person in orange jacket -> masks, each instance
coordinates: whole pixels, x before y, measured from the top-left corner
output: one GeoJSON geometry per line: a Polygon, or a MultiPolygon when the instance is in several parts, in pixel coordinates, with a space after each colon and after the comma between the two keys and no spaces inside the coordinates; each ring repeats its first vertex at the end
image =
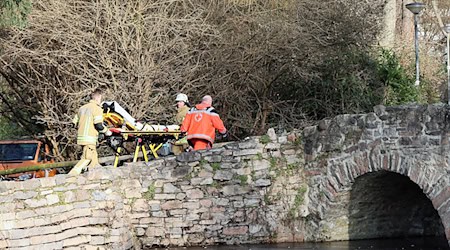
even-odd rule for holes
{"type": "Polygon", "coordinates": [[[215,139],[215,130],[217,129],[219,133],[226,137],[227,131],[219,115],[216,110],[212,106],[212,96],[207,95],[202,98],[202,102],[189,110],[182,124],[181,128],[181,132],[187,133],[187,139],[190,144],[194,146],[194,150],[210,149],[215,139]]]}

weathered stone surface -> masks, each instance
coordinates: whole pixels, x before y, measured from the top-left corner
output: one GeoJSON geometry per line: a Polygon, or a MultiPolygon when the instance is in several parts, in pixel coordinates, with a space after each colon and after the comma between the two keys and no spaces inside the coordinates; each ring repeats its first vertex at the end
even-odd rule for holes
{"type": "Polygon", "coordinates": [[[258,206],[260,204],[261,200],[257,199],[244,199],[244,206],[247,207],[258,206]]]}
{"type": "Polygon", "coordinates": [[[245,150],[235,151],[233,152],[233,156],[235,157],[240,156],[253,155],[257,155],[258,153],[262,153],[262,150],[260,149],[243,149],[245,150]]]}
{"type": "Polygon", "coordinates": [[[186,195],[188,199],[200,199],[204,197],[204,192],[199,189],[191,189],[186,191],[186,195]]]}
{"type": "Polygon", "coordinates": [[[228,196],[244,194],[249,192],[249,188],[248,186],[230,185],[222,188],[221,191],[224,195],[228,196]]]}
{"type": "Polygon", "coordinates": [[[219,170],[217,171],[216,172],[213,178],[213,179],[218,180],[224,181],[225,180],[231,180],[233,177],[233,173],[231,171],[219,170]]]}
{"type": "Polygon", "coordinates": [[[165,235],[165,231],[163,227],[149,227],[145,233],[145,235],[152,237],[153,236],[163,236],[165,235]]]}
{"type": "Polygon", "coordinates": [[[262,225],[257,224],[255,225],[250,225],[249,228],[249,232],[250,234],[254,234],[260,232],[263,227],[262,225]]]}
{"type": "Polygon", "coordinates": [[[48,205],[47,204],[47,200],[45,199],[41,199],[37,200],[34,199],[30,200],[25,200],[24,203],[28,206],[32,208],[40,207],[48,205]]]}
{"type": "Polygon", "coordinates": [[[26,192],[18,191],[20,192],[15,192],[11,200],[12,202],[12,199],[17,199],[24,200],[33,198],[37,196],[37,192],[34,191],[30,191],[26,192]]]}
{"type": "Polygon", "coordinates": [[[101,167],[78,176],[61,176],[17,182],[0,182],[0,248],[55,249],[122,249],[214,244],[270,241],[346,240],[351,236],[357,238],[415,234],[449,235],[450,215],[449,161],[446,152],[450,152],[448,121],[445,114],[450,113],[446,105],[378,107],[375,113],[337,116],[303,130],[277,136],[274,130],[269,131],[271,142],[263,144],[257,136],[241,142],[232,142],[211,150],[200,151],[153,160],[148,165],[142,162],[128,163],[119,168],[101,167]],[[423,199],[414,199],[410,192],[404,192],[407,182],[416,188],[423,199]],[[427,214],[427,226],[422,226],[423,214],[427,214]],[[369,218],[375,228],[360,218],[369,218]],[[392,200],[387,201],[382,198],[391,196],[392,200]],[[405,232],[399,228],[408,228],[405,232]]]}
{"type": "Polygon", "coordinates": [[[140,212],[149,211],[150,207],[147,200],[143,199],[137,199],[132,205],[132,210],[138,212],[140,212]]]}
{"type": "Polygon", "coordinates": [[[271,141],[275,141],[277,140],[277,136],[275,132],[274,128],[269,128],[267,132],[267,134],[269,137],[271,141]]]}
{"type": "Polygon", "coordinates": [[[177,200],[172,200],[174,201],[168,201],[164,203],[161,204],[161,209],[165,210],[176,209],[182,208],[183,204],[182,202],[177,200]]]}
{"type": "Polygon", "coordinates": [[[221,162],[222,158],[222,156],[220,155],[211,155],[213,156],[208,156],[204,157],[205,160],[211,163],[216,163],[221,162]]]}
{"type": "Polygon", "coordinates": [[[48,205],[52,205],[58,203],[59,203],[60,199],[59,201],[59,196],[57,195],[52,194],[47,196],[46,195],[47,203],[48,205]]]}
{"type": "Polygon", "coordinates": [[[212,177],[215,175],[210,171],[208,171],[204,169],[203,169],[198,173],[198,177],[205,178],[212,177]]]}
{"type": "Polygon", "coordinates": [[[190,166],[180,166],[182,167],[178,167],[173,170],[171,175],[172,175],[173,178],[182,178],[190,174],[192,170],[192,167],[190,166]]]}
{"type": "Polygon", "coordinates": [[[223,229],[223,234],[226,235],[242,235],[247,233],[248,231],[248,227],[246,226],[240,226],[236,227],[228,227],[223,229]]]}
{"type": "Polygon", "coordinates": [[[181,190],[173,185],[174,184],[169,183],[165,183],[163,187],[163,192],[166,193],[177,193],[181,192],[181,190]]]}
{"type": "Polygon", "coordinates": [[[181,154],[177,156],[176,157],[177,161],[182,162],[189,162],[200,161],[202,156],[201,155],[199,152],[186,152],[181,154]]]}
{"type": "Polygon", "coordinates": [[[269,179],[259,179],[255,181],[254,184],[257,187],[263,187],[270,186],[271,184],[271,180],[269,179]]]}
{"type": "Polygon", "coordinates": [[[207,178],[192,178],[191,180],[191,184],[194,185],[209,185],[213,183],[213,178],[209,177],[205,177],[207,178]]]}
{"type": "Polygon", "coordinates": [[[270,162],[266,160],[257,160],[253,161],[253,170],[256,171],[268,169],[270,168],[270,162]]]}
{"type": "Polygon", "coordinates": [[[253,149],[257,147],[258,146],[258,142],[253,139],[252,139],[249,138],[242,142],[239,142],[238,146],[240,150],[241,149],[253,149]]]}

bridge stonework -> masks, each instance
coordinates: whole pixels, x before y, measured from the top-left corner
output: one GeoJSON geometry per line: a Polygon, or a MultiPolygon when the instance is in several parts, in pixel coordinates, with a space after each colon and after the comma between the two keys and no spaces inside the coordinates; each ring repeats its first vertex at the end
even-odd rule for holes
{"type": "Polygon", "coordinates": [[[81,249],[137,249],[155,246],[186,246],[220,244],[337,240],[389,237],[441,235],[450,239],[449,178],[449,150],[448,107],[443,105],[423,106],[375,107],[375,113],[352,115],[341,115],[298,132],[276,134],[271,129],[266,136],[248,138],[240,142],[231,142],[208,151],[198,151],[151,161],[148,165],[142,162],[128,163],[119,168],[105,167],[90,170],[79,176],[59,175],[55,177],[17,182],[0,182],[0,248],[25,249],[53,249],[68,248],[81,249]]]}

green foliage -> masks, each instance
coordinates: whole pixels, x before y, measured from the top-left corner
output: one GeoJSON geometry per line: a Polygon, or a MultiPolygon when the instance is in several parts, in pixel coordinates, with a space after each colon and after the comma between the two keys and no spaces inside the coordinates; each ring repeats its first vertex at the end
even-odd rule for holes
{"type": "Polygon", "coordinates": [[[303,204],[304,200],[304,196],[307,190],[306,186],[301,186],[297,191],[294,201],[294,207],[298,208],[299,206],[303,204]]]}
{"type": "Polygon", "coordinates": [[[238,177],[241,185],[247,184],[248,178],[248,176],[246,175],[241,175],[238,177]]]}
{"type": "Polygon", "coordinates": [[[27,26],[28,20],[28,16],[32,9],[32,4],[31,0],[2,0],[0,3],[0,27],[8,27],[15,26],[13,27],[23,28],[27,26]]]}
{"type": "Polygon", "coordinates": [[[271,143],[271,140],[269,136],[267,135],[262,135],[259,140],[260,142],[261,143],[265,145],[269,143],[270,141],[271,143]]]}
{"type": "Polygon", "coordinates": [[[220,170],[221,166],[220,168],[220,163],[214,162],[216,163],[211,163],[211,166],[214,171],[220,170]]]}
{"type": "Polygon", "coordinates": [[[143,193],[143,198],[147,199],[148,200],[152,200],[154,197],[156,192],[156,188],[153,183],[152,185],[149,186],[147,191],[143,193]]]}
{"type": "Polygon", "coordinates": [[[301,137],[297,137],[292,143],[297,149],[301,147],[302,143],[302,141],[301,137]]]}
{"type": "Polygon", "coordinates": [[[287,165],[287,170],[291,172],[294,170],[298,169],[300,167],[300,163],[299,163],[295,162],[297,163],[292,163],[287,165]]]}
{"type": "Polygon", "coordinates": [[[23,136],[27,134],[21,127],[4,117],[0,117],[0,140],[11,139],[17,138],[23,136]]]}
{"type": "Polygon", "coordinates": [[[272,205],[273,203],[273,202],[270,197],[269,194],[266,193],[264,196],[264,203],[267,205],[272,205]]]}
{"type": "Polygon", "coordinates": [[[305,186],[301,186],[297,191],[294,199],[294,203],[290,210],[289,209],[288,216],[289,218],[293,219],[297,217],[297,212],[300,206],[303,205],[304,201],[304,197],[307,190],[307,187],[305,186]]]}
{"type": "Polygon", "coordinates": [[[262,153],[258,152],[256,156],[256,159],[259,160],[263,160],[263,156],[262,153]]]}
{"type": "Polygon", "coordinates": [[[278,162],[277,158],[273,157],[271,157],[269,161],[270,163],[270,169],[272,169],[272,170],[276,168],[277,166],[277,162],[278,162]]]}
{"type": "Polygon", "coordinates": [[[435,84],[428,79],[426,78],[422,78],[421,81],[419,90],[420,94],[420,98],[419,102],[422,103],[429,103],[429,104],[433,103],[437,103],[441,101],[440,99],[440,95],[439,88],[436,88],[435,84]]]}
{"type": "Polygon", "coordinates": [[[377,62],[368,51],[361,51],[349,48],[350,49],[338,51],[328,57],[320,64],[315,67],[317,75],[306,81],[292,79],[290,86],[287,84],[282,87],[286,88],[281,96],[282,100],[289,100],[298,99],[298,104],[309,119],[322,119],[344,113],[362,113],[372,110],[373,106],[382,103],[383,97],[383,84],[378,80],[377,73],[377,62]]]}
{"type": "Polygon", "coordinates": [[[208,161],[204,159],[201,159],[199,162],[199,166],[202,167],[207,164],[208,164],[208,161]]]}
{"type": "Polygon", "coordinates": [[[400,63],[398,58],[393,51],[382,49],[378,59],[378,64],[377,71],[381,81],[384,85],[386,89],[385,92],[385,98],[384,103],[387,105],[396,105],[410,103],[419,101],[419,88],[415,87],[414,84],[415,80],[400,63]]]}
{"type": "Polygon", "coordinates": [[[218,180],[213,180],[213,181],[210,186],[214,188],[219,189],[222,187],[222,184],[217,181],[218,180]]]}

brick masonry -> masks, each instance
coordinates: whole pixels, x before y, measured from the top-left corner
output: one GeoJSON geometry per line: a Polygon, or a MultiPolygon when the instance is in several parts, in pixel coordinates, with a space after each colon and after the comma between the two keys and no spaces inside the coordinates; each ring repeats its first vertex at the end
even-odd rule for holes
{"type": "Polygon", "coordinates": [[[376,213],[377,217],[364,219],[353,216],[360,209],[372,215],[371,207],[381,203],[389,207],[385,199],[378,198],[386,191],[374,184],[387,179],[392,185],[383,185],[388,192],[395,191],[397,182],[418,186],[425,199],[417,198],[417,202],[429,202],[432,210],[436,210],[438,215],[433,218],[425,208],[421,213],[431,223],[440,222],[443,226],[442,233],[450,236],[448,161],[448,108],[443,105],[425,106],[375,107],[375,113],[355,115],[342,115],[297,132],[275,134],[272,128],[265,136],[248,138],[244,141],[227,143],[208,151],[201,151],[158,159],[146,164],[142,162],[128,163],[119,168],[103,167],[91,170],[77,177],[61,175],[52,178],[34,179],[21,182],[0,182],[0,248],[23,249],[58,249],[62,248],[107,249],[137,249],[155,246],[188,246],[199,245],[356,239],[381,236],[375,228],[367,229],[368,223],[376,223],[388,233],[424,234],[440,234],[440,227],[425,230],[418,220],[414,222],[414,230],[399,231],[385,222],[396,218],[394,212],[376,213]],[[371,195],[355,195],[351,190],[370,191],[371,195]],[[368,204],[370,199],[372,206],[358,207],[360,203],[368,204]],[[384,173],[399,174],[390,177],[384,173]]]}

